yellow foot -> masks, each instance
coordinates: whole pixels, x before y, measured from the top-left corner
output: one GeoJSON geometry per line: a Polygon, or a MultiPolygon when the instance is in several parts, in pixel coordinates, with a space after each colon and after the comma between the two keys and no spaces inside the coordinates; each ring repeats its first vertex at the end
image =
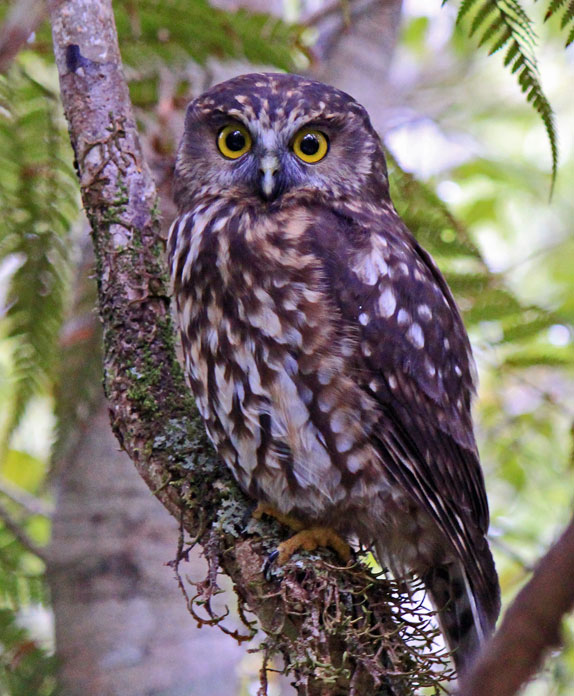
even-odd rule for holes
{"type": "Polygon", "coordinates": [[[319,547],[331,547],[346,564],[351,556],[350,546],[331,528],[318,526],[308,528],[299,520],[288,515],[281,513],[267,503],[259,503],[253,514],[253,518],[260,519],[264,514],[272,517],[298,533],[278,545],[278,564],[282,565],[288,561],[294,553],[301,549],[311,551],[319,547]]]}
{"type": "Polygon", "coordinates": [[[294,517],[281,513],[269,504],[260,502],[252,514],[252,518],[259,519],[264,515],[272,517],[276,519],[282,524],[297,532],[302,531],[305,527],[304,523],[294,517]]]}
{"type": "Polygon", "coordinates": [[[288,561],[294,553],[300,549],[311,551],[319,547],[329,547],[333,549],[346,564],[350,560],[351,554],[349,545],[333,530],[327,527],[310,527],[299,532],[287,540],[279,544],[278,549],[279,553],[278,558],[278,564],[282,565],[288,561]]]}

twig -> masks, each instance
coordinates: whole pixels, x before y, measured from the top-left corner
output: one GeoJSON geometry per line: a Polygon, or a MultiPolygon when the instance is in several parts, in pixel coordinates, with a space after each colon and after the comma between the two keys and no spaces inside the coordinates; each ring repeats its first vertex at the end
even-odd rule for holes
{"type": "Polygon", "coordinates": [[[38,515],[49,518],[53,515],[53,506],[27,492],[4,479],[0,479],[0,493],[2,494],[21,507],[30,515],[38,515]]]}

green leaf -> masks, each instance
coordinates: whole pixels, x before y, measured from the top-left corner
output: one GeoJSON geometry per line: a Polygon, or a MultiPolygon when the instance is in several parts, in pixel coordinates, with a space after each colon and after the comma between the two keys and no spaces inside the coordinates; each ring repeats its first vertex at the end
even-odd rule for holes
{"type": "Polygon", "coordinates": [[[0,607],[0,693],[13,696],[56,696],[57,691],[56,676],[56,663],[55,658],[47,654],[45,650],[38,645],[25,629],[18,625],[14,613],[7,609],[0,607]]]}
{"type": "Polygon", "coordinates": [[[2,177],[1,203],[3,210],[2,241],[0,248],[0,259],[10,257],[18,259],[21,263],[13,275],[9,286],[6,337],[11,340],[15,379],[10,417],[5,438],[9,436],[18,424],[31,398],[52,380],[57,361],[57,343],[66,299],[71,229],[79,214],[79,197],[76,177],[71,166],[72,156],[56,93],[33,77],[34,61],[28,60],[26,69],[22,62],[15,64],[8,75],[0,78],[0,161],[6,164],[2,177]]]}
{"type": "Polygon", "coordinates": [[[249,12],[245,9],[229,12],[213,7],[205,0],[173,0],[168,3],[157,0],[141,0],[137,4],[127,0],[114,3],[116,20],[123,58],[126,63],[148,71],[155,63],[184,64],[191,58],[203,65],[210,56],[235,59],[243,58],[255,63],[272,65],[288,71],[302,61],[307,61],[307,57],[302,27],[291,25],[267,14],[249,12]]]}
{"type": "MultiPolygon", "coordinates": [[[[489,17],[495,12],[498,16],[491,21],[488,27],[482,34],[478,42],[479,46],[490,43],[489,54],[495,53],[508,42],[512,41],[503,62],[506,67],[511,66],[511,73],[517,74],[518,82],[528,101],[538,113],[544,125],[550,145],[552,161],[552,173],[551,188],[553,188],[557,173],[558,159],[557,137],[553,111],[542,89],[539,76],[535,53],[536,37],[531,20],[518,0],[465,0],[460,7],[457,19],[459,25],[472,11],[476,11],[469,26],[469,36],[473,36],[489,17]]],[[[574,16],[574,0],[571,0],[565,15],[567,24],[574,16]],[[572,6],[572,13],[568,12],[572,6]]]]}

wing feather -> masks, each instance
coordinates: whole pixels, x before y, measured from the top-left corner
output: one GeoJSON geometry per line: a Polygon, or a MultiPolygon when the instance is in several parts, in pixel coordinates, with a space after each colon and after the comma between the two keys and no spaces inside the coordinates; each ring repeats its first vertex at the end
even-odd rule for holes
{"type": "Polygon", "coordinates": [[[360,386],[377,399],[383,413],[375,434],[388,475],[406,490],[438,524],[460,556],[487,532],[488,506],[471,420],[471,402],[475,389],[474,365],[469,342],[460,314],[445,280],[431,258],[421,247],[390,206],[378,211],[328,213],[324,211],[313,218],[322,222],[312,224],[307,235],[308,250],[322,260],[326,290],[337,309],[344,327],[356,336],[358,346],[353,367],[360,386]]]}

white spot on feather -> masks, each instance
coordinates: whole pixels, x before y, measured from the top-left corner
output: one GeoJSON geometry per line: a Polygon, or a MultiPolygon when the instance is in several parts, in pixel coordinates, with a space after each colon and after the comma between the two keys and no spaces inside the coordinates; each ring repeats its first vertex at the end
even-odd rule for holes
{"type": "Polygon", "coordinates": [[[299,390],[301,398],[306,405],[308,405],[312,402],[313,396],[313,391],[305,385],[300,385],[299,390]]]}
{"type": "Polygon", "coordinates": [[[350,357],[354,354],[355,350],[355,348],[352,342],[350,341],[344,341],[341,346],[341,354],[345,357],[350,357]]]}
{"type": "Polygon", "coordinates": [[[379,297],[378,304],[378,308],[380,315],[387,318],[392,316],[396,308],[396,301],[394,293],[390,286],[387,286],[383,291],[379,297]]]}
{"type": "Polygon", "coordinates": [[[420,349],[424,347],[424,335],[422,329],[419,324],[413,323],[409,328],[406,335],[408,339],[412,344],[415,347],[420,349]]]}
{"type": "Polygon", "coordinates": [[[319,397],[318,401],[318,405],[320,410],[325,413],[331,411],[334,406],[334,400],[335,402],[334,394],[330,392],[323,392],[319,397]]]}
{"type": "Polygon", "coordinates": [[[187,298],[180,313],[180,326],[184,329],[190,325],[192,317],[195,313],[193,310],[193,301],[191,298],[187,298]]]}
{"type": "Polygon", "coordinates": [[[355,473],[361,469],[363,464],[362,460],[360,456],[354,454],[349,456],[346,463],[348,469],[351,473],[355,473]]]}
{"type": "Polygon", "coordinates": [[[185,264],[183,268],[182,275],[184,281],[189,281],[191,276],[192,269],[197,260],[200,246],[203,239],[203,233],[207,224],[210,222],[215,211],[206,214],[202,212],[194,215],[192,220],[191,231],[185,264]]]}
{"type": "Polygon", "coordinates": [[[367,255],[361,257],[358,263],[353,268],[355,275],[363,282],[369,285],[375,285],[381,276],[387,275],[388,270],[388,266],[381,253],[378,249],[374,249],[367,255]]]}
{"type": "Polygon", "coordinates": [[[421,304],[418,308],[418,313],[421,318],[426,321],[430,321],[432,318],[432,312],[430,308],[427,304],[421,304]]]}
{"type": "Polygon", "coordinates": [[[215,379],[217,386],[217,396],[220,406],[223,408],[225,415],[230,414],[232,409],[233,397],[234,390],[231,386],[229,382],[225,377],[225,366],[218,364],[215,367],[215,379]]]}
{"type": "Polygon", "coordinates": [[[285,299],[283,303],[283,308],[287,311],[294,311],[298,309],[297,305],[293,300],[289,299],[285,299]]]}
{"type": "Polygon", "coordinates": [[[369,320],[369,316],[367,313],[363,312],[358,316],[359,323],[364,326],[368,324],[369,320]]]}
{"type": "Polygon", "coordinates": [[[311,303],[316,303],[320,301],[321,297],[321,293],[313,290],[307,287],[303,288],[303,296],[311,303]]]}
{"type": "Polygon", "coordinates": [[[401,325],[405,325],[409,323],[410,323],[411,319],[410,315],[406,310],[402,309],[400,309],[397,315],[397,322],[401,325]]]}
{"type": "Polygon", "coordinates": [[[336,442],[336,448],[339,453],[343,453],[348,451],[352,448],[353,444],[353,439],[347,434],[337,435],[336,442]]]}
{"type": "Polygon", "coordinates": [[[348,425],[348,419],[346,414],[343,409],[338,409],[332,414],[330,422],[332,432],[337,433],[342,433],[348,425]]]}
{"type": "Polygon", "coordinates": [[[276,313],[270,308],[270,307],[264,306],[260,308],[259,312],[249,314],[248,318],[251,325],[261,329],[262,333],[268,336],[273,337],[280,335],[281,331],[281,323],[276,313]]]}
{"type": "Polygon", "coordinates": [[[436,369],[434,365],[427,356],[425,359],[425,368],[429,376],[432,377],[436,374],[436,369]]]}

